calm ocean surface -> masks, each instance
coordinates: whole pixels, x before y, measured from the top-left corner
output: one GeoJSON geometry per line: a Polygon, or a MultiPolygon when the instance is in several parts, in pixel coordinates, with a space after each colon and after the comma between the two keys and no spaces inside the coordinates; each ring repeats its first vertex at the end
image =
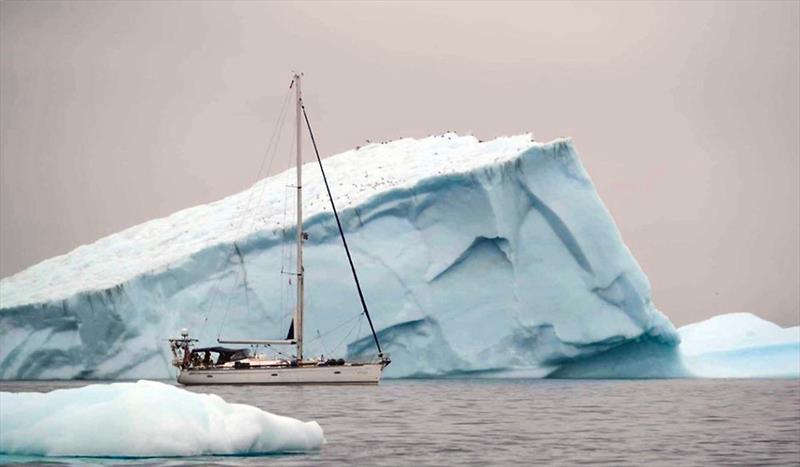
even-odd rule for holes
{"type": "MultiPolygon", "coordinates": [[[[379,386],[193,387],[192,391],[217,393],[227,401],[254,405],[274,413],[320,422],[328,442],[320,451],[298,455],[277,455],[262,457],[217,457],[127,460],[122,459],[0,458],[3,462],[26,462],[60,464],[148,465],[152,466],[205,465],[229,466],[274,465],[287,466],[374,465],[378,466],[583,464],[628,465],[800,465],[800,380],[587,380],[384,380],[379,386]]],[[[47,391],[58,388],[83,386],[88,382],[0,382],[0,391],[47,391]]]]}

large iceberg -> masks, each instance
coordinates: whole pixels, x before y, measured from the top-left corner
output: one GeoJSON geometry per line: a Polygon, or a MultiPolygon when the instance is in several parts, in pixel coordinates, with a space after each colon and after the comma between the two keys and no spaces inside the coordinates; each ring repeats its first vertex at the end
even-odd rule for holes
{"type": "Polygon", "coordinates": [[[249,405],[228,403],[218,396],[211,394],[198,394],[158,382],[140,381],[136,383],[95,384],[79,388],[57,390],[47,393],[0,393],[0,454],[13,455],[117,457],[149,457],[252,454],[307,451],[319,448],[324,442],[323,431],[316,422],[302,422],[292,418],[275,415],[249,405]]]}
{"type": "MultiPolygon", "coordinates": [[[[677,348],[680,337],[668,319],[652,305],[649,282],[628,249],[568,138],[539,144],[529,134],[486,141],[451,134],[372,144],[325,159],[326,169],[381,342],[393,358],[387,377],[472,374],[548,376],[681,376],[689,373],[677,348]]],[[[203,345],[222,338],[282,338],[287,332],[292,314],[293,169],[260,181],[242,193],[136,226],[30,268],[0,282],[0,378],[160,378],[172,375],[165,339],[187,326],[203,345]]],[[[375,354],[319,173],[311,164],[304,171],[306,249],[306,353],[362,357],[375,354]]]]}

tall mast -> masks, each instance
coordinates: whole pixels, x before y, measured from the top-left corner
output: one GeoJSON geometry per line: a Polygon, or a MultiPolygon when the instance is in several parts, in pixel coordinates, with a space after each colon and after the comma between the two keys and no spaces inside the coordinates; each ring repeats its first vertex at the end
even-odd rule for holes
{"type": "Polygon", "coordinates": [[[303,236],[302,195],[302,130],[301,121],[302,107],[301,74],[295,72],[294,79],[294,84],[296,88],[296,167],[297,179],[296,183],[297,189],[297,267],[297,294],[294,324],[294,334],[296,341],[298,362],[303,360],[303,325],[304,289],[303,248],[302,249],[303,236]]]}

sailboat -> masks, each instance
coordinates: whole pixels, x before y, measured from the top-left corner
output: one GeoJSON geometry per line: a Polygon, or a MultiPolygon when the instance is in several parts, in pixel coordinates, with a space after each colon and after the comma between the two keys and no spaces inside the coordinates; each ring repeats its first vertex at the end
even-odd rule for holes
{"type": "Polygon", "coordinates": [[[371,318],[366,303],[322,164],[311,127],[303,104],[301,86],[301,73],[295,73],[290,86],[295,88],[296,102],[296,189],[297,201],[296,255],[296,305],[291,326],[285,339],[248,339],[218,340],[218,344],[251,345],[286,345],[295,347],[295,355],[282,359],[271,359],[255,354],[248,348],[229,348],[220,346],[196,348],[197,339],[191,338],[187,330],[182,328],[179,338],[169,339],[173,359],[172,364],[179,369],[177,380],[183,385],[237,384],[378,384],[383,370],[391,361],[388,355],[383,352],[371,318]],[[369,361],[353,362],[340,359],[304,359],[303,348],[304,287],[303,241],[308,238],[303,230],[302,197],[302,126],[303,118],[308,129],[342,241],[354,279],[355,285],[377,349],[377,357],[369,361]]]}

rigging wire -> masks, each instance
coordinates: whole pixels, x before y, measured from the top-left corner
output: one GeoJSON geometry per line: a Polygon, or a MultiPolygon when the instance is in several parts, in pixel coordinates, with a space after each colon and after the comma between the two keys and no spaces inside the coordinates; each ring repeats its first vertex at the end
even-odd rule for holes
{"type": "MultiPolygon", "coordinates": [[[[264,167],[264,161],[271,152],[267,166],[267,174],[271,169],[272,165],[277,154],[288,109],[288,104],[291,93],[287,92],[269,143],[258,172],[256,176],[257,184],[262,174],[264,167]]],[[[242,234],[242,228],[247,218],[244,213],[251,211],[251,203],[257,190],[259,195],[255,196],[256,204],[262,196],[267,184],[262,181],[257,189],[253,189],[255,186],[249,191],[245,209],[241,211],[240,219],[236,231],[234,238],[239,238],[242,234]]],[[[230,310],[230,305],[232,298],[232,292],[238,282],[240,269],[237,268],[227,296],[223,318],[217,333],[217,339],[219,340],[230,310]]],[[[255,216],[252,216],[250,225],[245,233],[252,231],[255,222],[255,216]]],[[[228,257],[228,261],[233,253],[239,251],[234,239],[233,245],[233,249],[228,257]]],[[[208,311],[213,311],[213,302],[208,311]]],[[[244,268],[243,259],[241,267],[244,268]]]]}
{"type": "MultiPolygon", "coordinates": [[[[297,193],[292,185],[286,185],[284,191],[284,211],[282,223],[281,238],[281,269],[279,279],[280,303],[279,313],[285,313],[281,322],[282,328],[286,328],[286,323],[285,318],[288,317],[293,321],[293,314],[290,300],[292,283],[291,278],[292,274],[286,271],[288,265],[293,263],[294,248],[289,247],[287,221],[287,216],[290,196],[290,193],[297,193]],[[288,276],[288,280],[284,282],[283,275],[288,276]]],[[[296,144],[296,128],[290,143],[290,153],[294,152],[296,144]]]]}
{"type": "MultiPolygon", "coordinates": [[[[356,324],[350,328],[350,329],[336,346],[332,348],[332,355],[336,353],[348,340],[350,336],[356,328],[356,324]]],[[[359,319],[358,323],[357,323],[359,330],[363,321],[362,319],[359,319]]],[[[354,318],[362,318],[364,315],[363,311],[354,318]]]]}
{"type": "MultiPolygon", "coordinates": [[[[309,132],[341,237],[354,278],[363,310],[357,315],[322,335],[317,329],[317,336],[307,342],[313,342],[320,339],[323,349],[327,351],[322,340],[323,335],[328,335],[349,323],[357,319],[357,336],[360,336],[364,315],[366,317],[378,350],[378,354],[384,356],[369,313],[358,279],[350,252],[348,248],[342,227],[322,165],[321,160],[307,114],[304,106],[301,106],[309,132]]],[[[288,109],[288,104],[291,93],[291,87],[285,98],[266,151],[260,165],[256,180],[260,180],[268,155],[267,174],[271,170],[274,159],[277,154],[288,109]]],[[[245,214],[251,212],[251,200],[255,194],[256,204],[262,196],[267,184],[262,182],[259,186],[249,190],[248,198],[240,215],[239,224],[235,231],[234,239],[242,238],[240,232],[246,220],[245,214]]],[[[208,319],[208,314],[212,311],[221,290],[220,284],[228,274],[221,274],[215,285],[214,292],[211,298],[201,333],[204,332],[208,319]]],[[[245,273],[243,259],[235,240],[232,243],[232,250],[226,259],[227,263],[235,252],[239,252],[242,267],[234,269],[232,290],[238,282],[240,272],[245,273]]],[[[217,338],[219,340],[230,309],[232,293],[228,293],[224,314],[217,338]]],[[[287,198],[284,198],[284,214],[281,243],[284,244],[287,230],[286,225],[287,198]]],[[[355,323],[334,350],[334,352],[345,343],[356,328],[355,323]]],[[[256,217],[252,216],[247,233],[252,231],[256,223],[256,217]]],[[[288,357],[288,355],[267,345],[265,349],[288,357]]],[[[283,283],[281,278],[281,310],[284,304],[283,283]]],[[[295,138],[291,141],[293,149],[295,138]]],[[[283,262],[284,254],[282,250],[281,255],[283,262]]],[[[291,273],[288,281],[291,285],[291,273]]],[[[291,250],[289,254],[291,260],[291,250]]]]}
{"type": "Polygon", "coordinates": [[[283,352],[276,349],[272,346],[270,344],[266,344],[265,346],[265,350],[268,350],[272,352],[276,355],[279,355],[284,357],[288,360],[290,360],[294,358],[294,356],[283,352]]]}
{"type": "MultiPolygon", "coordinates": [[[[281,237],[280,241],[281,245],[281,268],[279,276],[279,310],[282,315],[286,307],[288,288],[289,287],[284,285],[284,269],[287,262],[286,257],[286,251],[287,247],[286,236],[287,231],[286,226],[287,215],[289,194],[288,193],[289,188],[284,186],[284,201],[283,218],[281,222],[281,237]]],[[[281,321],[281,328],[285,328],[285,315],[281,321]]]]}
{"type": "MultiPolygon", "coordinates": [[[[270,161],[267,167],[267,173],[268,173],[277,154],[283,127],[286,120],[288,98],[288,94],[284,101],[284,105],[282,111],[282,118],[280,118],[277,130],[278,137],[275,143],[270,161]]],[[[238,283],[240,269],[237,269],[227,297],[224,312],[223,319],[220,325],[217,335],[217,339],[219,340],[230,310],[230,306],[233,296],[232,292],[234,288],[238,283]]],[[[257,196],[255,197],[256,201],[262,198],[265,189],[267,184],[262,182],[257,196]]],[[[252,215],[250,225],[245,232],[250,233],[254,229],[256,217],[252,215]]],[[[241,231],[241,227],[246,219],[243,211],[240,224],[236,232],[241,231]]],[[[239,256],[242,258],[241,270],[244,275],[244,270],[243,257],[239,256]]],[[[239,251],[235,241],[233,243],[234,251],[239,251]]],[[[251,198],[255,190],[250,191],[251,198]]],[[[290,152],[294,145],[293,143],[290,148],[290,152]]],[[[249,200],[247,204],[249,209],[249,200]]],[[[247,294],[246,288],[244,293],[247,294]]],[[[283,285],[280,283],[279,287],[283,285]]],[[[260,177],[260,172],[258,176],[260,177]]]]}
{"type": "Polygon", "coordinates": [[[356,271],[345,236],[329,185],[323,167],[313,132],[304,105],[300,104],[309,133],[322,176],[328,195],[340,235],[347,257],[361,303],[364,314],[367,319],[380,357],[384,357],[377,334],[374,327],[358,278],[356,271]]]}
{"type": "MultiPolygon", "coordinates": [[[[273,148],[272,156],[270,158],[266,173],[270,172],[273,163],[278,152],[277,148],[279,147],[284,125],[286,121],[286,117],[288,109],[288,95],[282,109],[282,115],[280,119],[280,124],[277,130],[278,137],[273,148]]],[[[267,184],[262,182],[259,188],[259,193],[255,200],[257,200],[261,198],[266,188],[267,184]]],[[[250,225],[248,229],[248,232],[252,231],[256,220],[256,216],[252,216],[250,225]]],[[[294,142],[292,142],[290,148],[290,154],[293,150],[294,146],[294,142]]],[[[261,175],[261,168],[257,177],[258,179],[261,175]]],[[[242,224],[246,218],[242,215],[242,224]]]]}
{"type": "Polygon", "coordinates": [[[328,352],[321,334],[320,333],[319,329],[316,330],[317,338],[319,341],[323,351],[322,355],[327,354],[328,352]]]}
{"type": "Polygon", "coordinates": [[[337,330],[363,316],[363,312],[359,312],[358,314],[342,322],[338,325],[322,334],[318,334],[318,336],[304,342],[309,343],[314,342],[321,339],[322,337],[327,336],[331,334],[337,330]]]}
{"type": "MultiPolygon", "coordinates": [[[[257,184],[263,172],[264,163],[271,152],[272,154],[267,170],[269,173],[274,158],[280,137],[280,131],[286,118],[291,91],[287,91],[284,97],[283,102],[276,121],[266,149],[262,157],[258,172],[255,178],[257,184]]],[[[209,314],[214,310],[214,306],[221,289],[220,285],[225,275],[221,275],[214,285],[212,294],[203,323],[200,334],[202,337],[208,323],[209,314]]],[[[239,238],[239,231],[244,222],[244,215],[248,210],[255,190],[251,189],[244,209],[241,213],[241,217],[239,225],[233,238],[239,238]]],[[[236,248],[234,244],[225,260],[226,263],[233,254],[236,248]]],[[[221,335],[218,333],[217,338],[221,335]]]]}
{"type": "Polygon", "coordinates": [[[362,318],[358,322],[358,328],[356,332],[356,336],[354,342],[356,342],[360,340],[361,336],[361,331],[363,323],[364,322],[362,318]]]}

